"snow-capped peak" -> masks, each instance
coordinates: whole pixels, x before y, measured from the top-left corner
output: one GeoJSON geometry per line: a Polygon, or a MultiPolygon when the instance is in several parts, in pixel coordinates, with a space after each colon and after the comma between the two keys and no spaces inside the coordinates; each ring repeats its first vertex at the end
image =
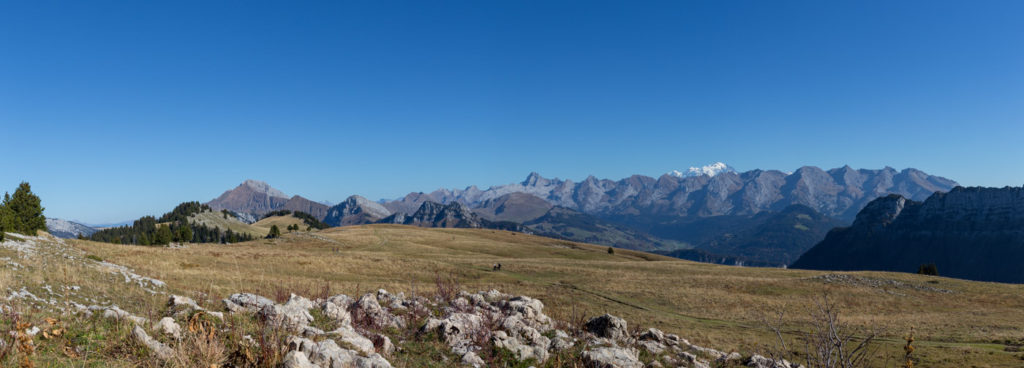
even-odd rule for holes
{"type": "Polygon", "coordinates": [[[711,177],[724,172],[736,172],[736,170],[727,164],[721,162],[717,162],[701,167],[691,167],[685,171],[674,170],[668,173],[669,175],[681,178],[689,177],[693,177],[705,175],[711,177]]]}

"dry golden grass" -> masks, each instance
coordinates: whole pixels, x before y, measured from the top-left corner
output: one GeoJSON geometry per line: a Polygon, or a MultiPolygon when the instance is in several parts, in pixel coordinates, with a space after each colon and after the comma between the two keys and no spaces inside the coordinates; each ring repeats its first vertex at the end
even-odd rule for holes
{"type": "Polygon", "coordinates": [[[196,213],[190,217],[191,221],[199,223],[211,227],[217,227],[224,231],[229,229],[236,233],[248,233],[256,237],[262,237],[268,234],[269,226],[265,228],[256,227],[252,225],[244,223],[230,216],[225,219],[222,213],[214,211],[196,213]]]}
{"type": "Polygon", "coordinates": [[[252,226],[262,230],[264,235],[268,233],[270,229],[273,225],[277,225],[282,232],[285,232],[287,227],[291,225],[299,225],[299,228],[303,230],[307,228],[308,225],[303,222],[303,220],[288,214],[287,216],[272,216],[261,220],[251,225],[252,226]]]}
{"type": "Polygon", "coordinates": [[[828,272],[734,267],[696,263],[620,249],[610,256],[603,247],[500,231],[460,229],[428,229],[394,225],[371,225],[328,229],[320,232],[286,234],[283,238],[225,245],[193,244],[183,250],[75,241],[74,246],[111,261],[135,268],[140,273],[166,281],[171,287],[214,307],[219,299],[236,292],[253,292],[273,298],[289,292],[313,295],[329,287],[332,293],[356,294],[380,288],[411,293],[433,290],[437,275],[454,275],[466,290],[497,288],[505,292],[534,296],[544,301],[551,316],[567,321],[575,307],[592,316],[606,311],[626,318],[633,327],[656,327],[679,335],[701,345],[747,353],[756,352],[772,339],[760,321],[765,314],[779,309],[786,311],[788,331],[800,328],[807,319],[810,300],[827,289],[842,306],[842,318],[862,328],[877,328],[883,331],[881,355],[893,357],[902,354],[900,337],[914,327],[921,366],[1020,366],[1022,354],[1004,351],[1003,340],[1024,338],[1024,286],[978,282],[896,273],[868,272],[842,273],[880,282],[882,286],[841,283],[825,284],[817,277],[828,272]],[[493,263],[503,263],[502,272],[491,272],[493,263]],[[921,288],[937,288],[953,291],[943,293],[921,288]]]}

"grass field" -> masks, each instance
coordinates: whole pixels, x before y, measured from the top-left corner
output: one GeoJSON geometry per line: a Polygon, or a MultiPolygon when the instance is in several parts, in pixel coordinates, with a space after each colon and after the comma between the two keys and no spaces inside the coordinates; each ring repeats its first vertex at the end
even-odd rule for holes
{"type": "Polygon", "coordinates": [[[591,316],[607,312],[627,318],[632,327],[657,327],[702,345],[747,353],[756,352],[773,339],[760,320],[778,309],[786,312],[785,331],[803,330],[813,299],[827,291],[841,304],[843,318],[859,328],[874,328],[883,333],[878,356],[893,359],[902,355],[902,337],[913,329],[921,367],[1011,367],[1024,365],[1024,354],[1013,351],[1024,338],[1024,285],[974,282],[909,274],[875,272],[835,273],[795,270],[733,267],[696,263],[620,249],[609,255],[608,248],[502,231],[463,229],[432,229],[393,225],[368,225],[286,234],[283,238],[235,244],[192,244],[182,249],[131,246],[81,241],[68,242],[87,254],[134,268],[138,273],[166,281],[168,288],[209,305],[232,293],[246,291],[273,297],[292,292],[314,296],[329,287],[332,293],[355,295],[380,288],[411,293],[433,290],[437,277],[454,277],[466,290],[494,289],[541,298],[552,317],[569,321],[574,309],[591,316]],[[500,272],[490,270],[493,263],[504,265],[500,272]]]}
{"type": "Polygon", "coordinates": [[[201,212],[190,217],[190,221],[212,227],[216,226],[223,230],[229,229],[234,232],[239,233],[248,233],[256,237],[262,237],[268,234],[269,226],[265,228],[255,226],[244,223],[230,216],[225,219],[222,213],[213,211],[201,212]]]}
{"type": "Polygon", "coordinates": [[[261,230],[265,236],[273,225],[277,225],[282,234],[289,225],[299,225],[300,230],[304,230],[308,227],[302,219],[289,215],[286,216],[273,216],[262,219],[252,225],[252,226],[261,230]]]}

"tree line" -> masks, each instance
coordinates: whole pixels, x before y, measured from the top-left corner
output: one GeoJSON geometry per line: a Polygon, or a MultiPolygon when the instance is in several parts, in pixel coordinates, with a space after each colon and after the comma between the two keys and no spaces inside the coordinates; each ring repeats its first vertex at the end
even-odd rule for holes
{"type": "Polygon", "coordinates": [[[41,201],[39,197],[32,193],[30,185],[26,182],[22,182],[15,191],[13,196],[6,192],[1,203],[0,201],[0,241],[3,240],[5,232],[12,232],[34,236],[38,230],[47,230],[45,217],[43,213],[44,209],[41,205],[41,201]]]}
{"type": "Polygon", "coordinates": [[[104,242],[119,244],[150,245],[167,245],[172,242],[215,243],[232,243],[253,240],[253,234],[235,232],[229,229],[223,231],[219,228],[191,222],[188,218],[199,213],[212,210],[209,206],[198,202],[184,202],[159,218],[151,216],[146,216],[134,221],[132,225],[101,230],[91,235],[87,239],[104,242]]]}

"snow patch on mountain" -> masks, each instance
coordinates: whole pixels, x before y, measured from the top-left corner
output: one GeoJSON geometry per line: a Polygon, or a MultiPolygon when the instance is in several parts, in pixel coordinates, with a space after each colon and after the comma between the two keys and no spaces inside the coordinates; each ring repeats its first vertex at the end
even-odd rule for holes
{"type": "Polygon", "coordinates": [[[719,174],[729,172],[734,173],[737,171],[727,164],[720,162],[710,164],[700,167],[691,167],[685,171],[674,170],[668,173],[669,175],[680,178],[690,177],[705,176],[713,177],[719,174]]]}

